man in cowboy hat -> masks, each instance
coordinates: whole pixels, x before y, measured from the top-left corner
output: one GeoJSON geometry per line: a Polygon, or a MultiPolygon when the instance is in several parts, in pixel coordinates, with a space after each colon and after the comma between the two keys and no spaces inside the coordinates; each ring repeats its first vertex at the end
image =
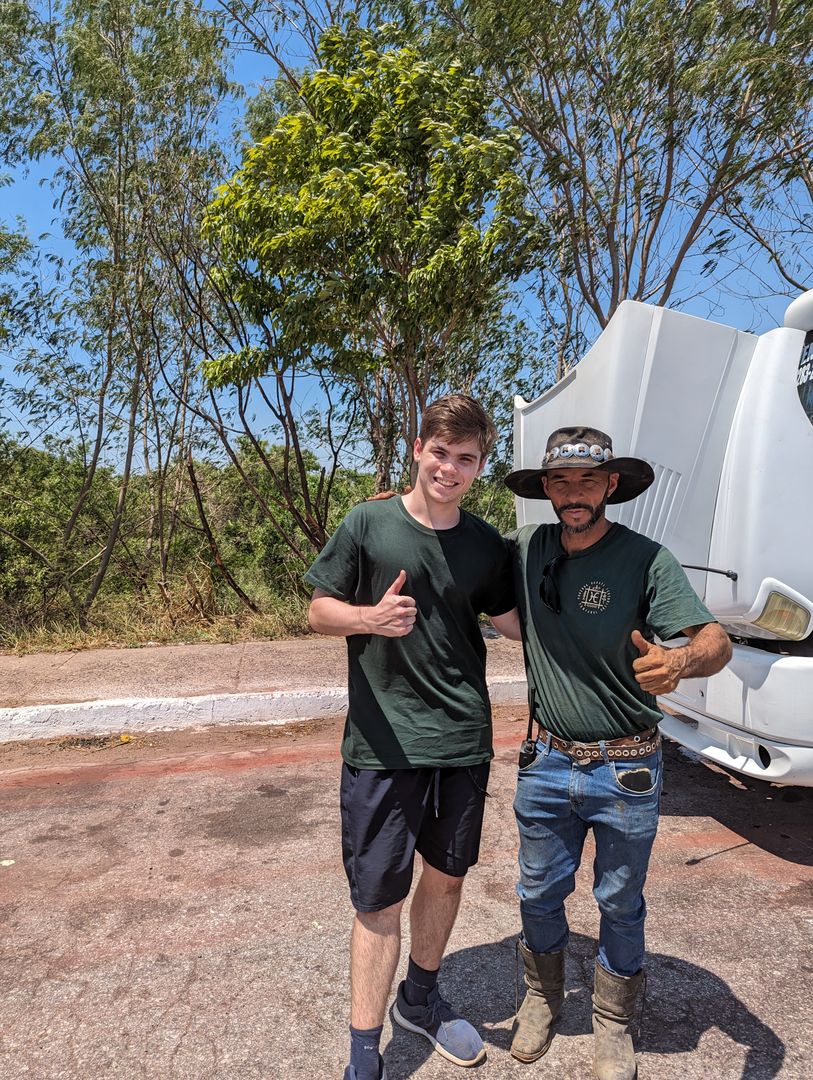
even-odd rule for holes
{"type": "Polygon", "coordinates": [[[629,1027],[642,977],[645,907],[643,888],[656,829],[661,781],[661,755],[656,696],[673,691],[682,678],[706,676],[720,670],[731,656],[730,640],[697,597],[676,559],[661,545],[605,517],[606,503],[623,503],[640,495],[655,479],[650,465],[641,459],[614,457],[609,436],[589,427],[569,427],[552,433],[540,468],[515,471],[506,478],[507,487],[525,499],[549,499],[560,523],[524,526],[512,535],[516,558],[517,596],[524,642],[532,719],[539,725],[537,739],[526,745],[527,762],[519,771],[515,807],[520,837],[521,952],[528,991],[514,1023],[511,1055],[523,1062],[533,1062],[547,1051],[564,996],[564,952],[569,936],[563,901],[572,892],[586,834],[591,827],[595,837],[594,892],[601,914],[593,998],[594,1066],[598,1080],[633,1080],[637,1073],[629,1027]],[[655,635],[663,641],[682,636],[687,642],[671,649],[652,642],[655,635]]]}

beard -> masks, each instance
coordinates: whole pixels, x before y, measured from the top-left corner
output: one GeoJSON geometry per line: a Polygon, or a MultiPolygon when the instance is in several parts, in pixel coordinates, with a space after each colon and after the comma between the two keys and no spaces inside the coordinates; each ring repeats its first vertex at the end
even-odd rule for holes
{"type": "Polygon", "coordinates": [[[573,535],[580,534],[589,531],[601,518],[604,514],[607,503],[607,496],[594,508],[589,504],[566,504],[559,508],[554,507],[555,512],[560,521],[563,531],[573,535]],[[566,511],[580,509],[590,511],[590,518],[582,524],[574,526],[566,524],[562,519],[562,515],[566,511]]]}

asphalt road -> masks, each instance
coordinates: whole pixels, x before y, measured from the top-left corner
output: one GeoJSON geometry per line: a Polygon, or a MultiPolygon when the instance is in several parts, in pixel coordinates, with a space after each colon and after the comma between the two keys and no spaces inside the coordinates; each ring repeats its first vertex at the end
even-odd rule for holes
{"type": "MultiPolygon", "coordinates": [[[[289,1080],[341,1078],[346,1051],[348,897],[339,855],[337,721],[303,727],[147,735],[124,744],[111,740],[20,746],[0,756],[0,909],[4,929],[0,973],[0,1077],[4,1080],[289,1080]]],[[[641,1080],[810,1080],[813,995],[813,789],[783,789],[735,779],[688,758],[669,744],[662,821],[648,884],[648,985],[638,1044],[641,1080]]],[[[489,1056],[477,1076],[580,1080],[591,1075],[590,985],[597,927],[588,849],[569,908],[572,930],[564,1013],[548,1056],[533,1066],[515,1063],[506,1050],[515,1003],[516,839],[511,808],[515,751],[523,724],[519,710],[499,709],[495,762],[480,865],[472,872],[440,980],[447,996],[482,1030],[489,1056]]],[[[383,1038],[390,1080],[466,1076],[388,1020],[383,1038]]]]}

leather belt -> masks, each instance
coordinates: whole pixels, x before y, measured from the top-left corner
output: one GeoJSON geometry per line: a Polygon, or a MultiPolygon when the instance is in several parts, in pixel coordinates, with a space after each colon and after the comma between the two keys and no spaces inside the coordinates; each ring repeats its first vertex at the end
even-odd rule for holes
{"type": "MultiPolygon", "coordinates": [[[[606,756],[612,760],[628,760],[646,756],[655,752],[661,744],[661,736],[657,726],[635,735],[604,741],[606,756]]],[[[603,758],[602,750],[598,742],[583,742],[564,740],[548,732],[543,726],[539,727],[539,738],[546,742],[549,736],[552,747],[567,754],[576,760],[599,760],[603,758]]]]}

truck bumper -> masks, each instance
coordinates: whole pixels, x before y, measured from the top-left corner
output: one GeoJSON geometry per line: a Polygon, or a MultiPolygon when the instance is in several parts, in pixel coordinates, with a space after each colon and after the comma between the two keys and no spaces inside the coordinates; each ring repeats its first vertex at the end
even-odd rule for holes
{"type": "Polygon", "coordinates": [[[781,742],[732,727],[701,713],[688,709],[681,703],[679,712],[667,712],[659,726],[662,733],[685,747],[718,764],[751,777],[780,784],[813,787],[813,746],[801,746],[781,742]]]}

